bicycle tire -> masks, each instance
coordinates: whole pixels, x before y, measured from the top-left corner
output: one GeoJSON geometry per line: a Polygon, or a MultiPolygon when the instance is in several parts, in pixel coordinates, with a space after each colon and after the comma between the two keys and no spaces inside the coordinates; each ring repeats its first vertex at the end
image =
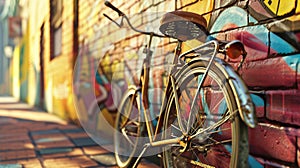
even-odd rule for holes
{"type": "Polygon", "coordinates": [[[136,155],[141,147],[141,138],[143,127],[141,120],[141,112],[139,107],[139,95],[137,92],[135,87],[131,87],[125,92],[124,96],[121,101],[119,106],[118,111],[115,122],[114,141],[114,148],[115,158],[118,166],[122,168],[132,167],[135,162],[137,158],[136,155]]]}
{"type": "Polygon", "coordinates": [[[183,151],[183,146],[169,146],[163,148],[162,157],[164,167],[210,167],[248,167],[248,128],[239,116],[238,112],[237,101],[234,97],[233,89],[229,83],[230,78],[225,74],[226,70],[220,66],[213,63],[209,72],[205,79],[198,96],[197,103],[197,115],[192,113],[192,120],[196,121],[189,130],[187,126],[190,105],[194,96],[191,96],[195,91],[199,82],[199,79],[204,72],[205,68],[208,63],[207,59],[200,59],[184,66],[175,76],[176,84],[176,90],[178,98],[180,112],[178,117],[176,110],[175,99],[175,94],[171,91],[169,99],[167,103],[162,138],[167,139],[176,136],[180,137],[184,133],[191,135],[196,133],[199,128],[203,130],[214,124],[223,119],[230,114],[235,116],[222,125],[214,129],[214,132],[204,132],[195,138],[187,145],[187,149],[183,151]],[[186,128],[184,131],[180,126],[180,123],[186,128]]]}

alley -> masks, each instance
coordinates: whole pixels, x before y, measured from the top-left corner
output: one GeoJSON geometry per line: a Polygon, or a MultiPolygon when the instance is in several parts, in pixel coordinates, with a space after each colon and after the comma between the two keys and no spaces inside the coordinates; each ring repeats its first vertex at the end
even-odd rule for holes
{"type": "MultiPolygon", "coordinates": [[[[204,159],[208,164],[227,165],[235,159],[242,163],[249,153],[248,162],[251,167],[259,168],[282,167],[300,167],[300,0],[123,0],[0,0],[0,168],[57,168],[62,167],[117,168],[114,152],[113,138],[120,130],[121,139],[130,142],[122,146],[136,142],[134,137],[132,141],[129,135],[141,135],[147,141],[137,141],[142,145],[150,141],[149,137],[165,140],[154,144],[171,143],[166,147],[172,147],[174,156],[182,155],[187,157],[172,157],[168,155],[162,155],[165,161],[183,165],[189,156],[199,160],[204,159]],[[146,122],[158,127],[152,129],[146,122]],[[151,132],[159,133],[152,137],[151,132]],[[172,143],[176,141],[180,146],[172,143]]],[[[161,159],[156,156],[142,159],[138,167],[160,167],[161,159]]],[[[144,155],[163,152],[160,146],[153,151],[149,148],[144,155]]]]}
{"type": "MultiPolygon", "coordinates": [[[[21,102],[17,101],[17,99],[10,97],[0,97],[0,168],[57,168],[61,167],[65,168],[86,167],[93,168],[116,167],[113,153],[106,150],[97,144],[87,135],[83,129],[75,125],[69,123],[55,116],[21,102]]],[[[143,160],[138,168],[159,167],[149,161],[143,160]]],[[[110,141],[102,143],[106,145],[112,145],[110,141]]]]}

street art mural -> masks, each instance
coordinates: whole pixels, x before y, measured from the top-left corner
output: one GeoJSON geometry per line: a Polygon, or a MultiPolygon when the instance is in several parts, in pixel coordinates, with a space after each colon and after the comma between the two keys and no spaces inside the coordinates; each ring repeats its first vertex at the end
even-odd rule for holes
{"type": "MultiPolygon", "coordinates": [[[[300,166],[299,141],[300,112],[299,108],[300,96],[299,84],[300,76],[299,70],[300,54],[300,0],[222,0],[218,1],[208,0],[183,1],[175,0],[176,1],[136,2],[139,6],[132,10],[125,8],[121,8],[124,12],[128,12],[139,26],[148,28],[159,23],[159,17],[145,17],[146,11],[155,12],[168,11],[170,6],[175,6],[176,10],[192,11],[201,14],[207,19],[210,36],[222,40],[240,40],[245,44],[248,57],[240,73],[251,91],[251,96],[255,104],[259,121],[258,128],[249,131],[251,157],[250,160],[252,167],[279,167],[283,165],[290,166],[300,166]],[[147,23],[147,19],[154,21],[147,23]]],[[[76,66],[74,74],[74,89],[76,93],[76,101],[78,105],[79,117],[85,128],[97,138],[97,134],[103,130],[110,130],[113,125],[118,103],[127,85],[137,82],[139,78],[138,73],[141,68],[141,54],[146,41],[143,36],[138,35],[126,28],[120,29],[114,24],[110,23],[103,17],[99,17],[97,22],[90,23],[89,19],[83,20],[84,26],[83,30],[90,30],[81,34],[80,53],[76,61],[76,66]]],[[[170,39],[156,39],[152,61],[153,70],[151,74],[150,88],[151,92],[149,99],[151,103],[150,110],[154,118],[160,103],[161,94],[166,84],[164,74],[168,69],[169,61],[173,55],[174,42],[170,39]]],[[[92,18],[98,11],[95,7],[89,12],[81,14],[87,18],[92,18]]],[[[101,1],[87,2],[94,7],[100,6],[101,1]]],[[[234,67],[240,60],[228,60],[234,67]]]]}

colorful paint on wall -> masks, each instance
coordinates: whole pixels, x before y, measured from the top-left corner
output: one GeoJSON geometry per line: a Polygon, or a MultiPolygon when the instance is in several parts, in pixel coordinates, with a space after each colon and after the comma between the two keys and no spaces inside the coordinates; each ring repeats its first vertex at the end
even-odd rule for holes
{"type": "MultiPolygon", "coordinates": [[[[296,130],[300,124],[300,112],[298,108],[299,82],[300,76],[299,71],[300,47],[299,43],[300,33],[300,8],[299,1],[277,0],[263,1],[253,0],[243,1],[229,0],[213,1],[209,0],[195,1],[177,1],[170,2],[149,2],[145,3],[134,1],[130,7],[120,1],[118,2],[124,12],[134,16],[135,22],[139,27],[151,27],[159,23],[159,17],[151,18],[154,23],[148,22],[149,17],[142,16],[149,12],[167,11],[167,5],[172,5],[178,10],[191,11],[204,15],[208,22],[208,30],[212,36],[222,40],[241,40],[245,45],[248,56],[240,74],[253,93],[251,97],[256,105],[257,115],[259,119],[259,128],[250,131],[251,163],[252,167],[259,167],[279,165],[299,165],[296,157],[298,149],[296,141],[300,136],[296,130]],[[286,144],[289,148],[289,157],[272,154],[281,151],[286,144]],[[263,146],[257,145],[257,141],[263,139],[265,144],[272,144],[263,146]],[[278,135],[276,144],[270,137],[278,135]],[[294,130],[289,132],[281,130],[294,130]],[[138,12],[143,10],[143,14],[138,12]]],[[[127,85],[134,83],[139,80],[139,73],[141,69],[142,51],[147,41],[144,37],[134,33],[127,29],[120,29],[101,16],[98,20],[82,20],[82,29],[80,27],[81,53],[77,59],[77,66],[75,72],[78,73],[74,82],[77,90],[76,100],[80,107],[80,118],[92,132],[99,130],[108,130],[113,124],[117,106],[127,85]]],[[[152,67],[149,99],[151,103],[151,113],[154,118],[161,103],[161,94],[166,84],[164,75],[169,68],[168,66],[173,55],[175,41],[158,38],[153,49],[155,53],[152,59],[152,67]]],[[[106,9],[100,5],[101,1],[96,1],[93,6],[99,6],[100,10],[93,8],[88,12],[82,13],[82,18],[92,18],[106,9]]],[[[240,60],[227,60],[234,66],[240,60]]]]}

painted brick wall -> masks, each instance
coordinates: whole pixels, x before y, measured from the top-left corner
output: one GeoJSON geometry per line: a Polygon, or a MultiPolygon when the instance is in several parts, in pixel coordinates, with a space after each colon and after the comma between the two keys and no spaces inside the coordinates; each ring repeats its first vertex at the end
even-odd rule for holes
{"type": "MultiPolygon", "coordinates": [[[[248,86],[253,91],[252,98],[256,105],[259,124],[257,128],[250,130],[249,134],[251,155],[255,157],[260,164],[265,167],[288,166],[300,166],[300,152],[298,139],[300,135],[299,128],[300,124],[299,71],[300,47],[299,43],[300,37],[299,29],[300,17],[300,2],[296,0],[272,0],[268,1],[256,0],[222,0],[218,1],[208,0],[172,0],[164,1],[160,0],[144,1],[133,0],[127,1],[111,0],[112,3],[125,13],[130,15],[135,26],[142,29],[150,30],[158,25],[162,12],[177,10],[189,11],[201,14],[206,18],[209,24],[208,29],[211,35],[221,40],[240,40],[245,44],[248,56],[241,74],[248,86]]],[[[103,113],[109,122],[113,123],[116,107],[115,103],[122,94],[128,83],[133,83],[134,79],[130,72],[136,73],[140,69],[141,59],[139,55],[147,41],[144,36],[139,35],[125,28],[120,29],[101,14],[106,13],[115,19],[118,15],[103,5],[103,1],[91,1],[79,0],[79,41],[80,53],[76,61],[78,66],[85,75],[78,75],[89,84],[93,92],[86,92],[86,96],[95,95],[103,113]],[[100,75],[98,80],[93,79],[97,70],[100,75]]],[[[165,84],[164,75],[168,68],[169,62],[172,58],[175,42],[170,39],[154,39],[153,48],[155,52],[152,61],[153,70],[151,74],[150,88],[151,92],[149,96],[152,103],[151,108],[154,116],[161,101],[160,96],[165,84]]],[[[83,105],[82,113],[88,116],[82,120],[85,122],[90,121],[90,126],[100,130],[104,129],[96,116],[92,121],[88,118],[97,114],[89,113],[95,104],[81,97],[77,101],[83,105]]],[[[234,66],[237,61],[229,60],[234,66]]],[[[185,48],[191,47],[189,43],[185,48]]]]}
{"type": "Polygon", "coordinates": [[[73,59],[77,58],[74,54],[73,45],[76,45],[75,41],[78,39],[74,39],[74,30],[73,26],[74,18],[74,0],[63,0],[62,23],[62,44],[61,54],[50,60],[48,72],[51,77],[52,86],[50,86],[52,90],[53,104],[52,103],[53,112],[64,118],[69,119],[76,119],[76,114],[74,113],[72,101],[72,85],[73,63],[73,59]]]}
{"type": "MultiPolygon", "coordinates": [[[[71,120],[76,121],[76,117],[77,118],[73,103],[72,86],[74,59],[76,59],[76,50],[74,50],[74,45],[77,45],[77,40],[73,33],[77,30],[74,30],[75,14],[75,6],[76,1],[72,0],[66,0],[62,1],[63,8],[61,17],[62,23],[61,25],[62,29],[61,53],[53,58],[49,59],[49,61],[46,72],[48,76],[48,80],[46,82],[48,86],[45,91],[49,93],[48,97],[52,100],[46,102],[49,103],[49,110],[55,114],[67,120],[71,120]]],[[[52,40],[54,35],[52,34],[52,40]]]]}

